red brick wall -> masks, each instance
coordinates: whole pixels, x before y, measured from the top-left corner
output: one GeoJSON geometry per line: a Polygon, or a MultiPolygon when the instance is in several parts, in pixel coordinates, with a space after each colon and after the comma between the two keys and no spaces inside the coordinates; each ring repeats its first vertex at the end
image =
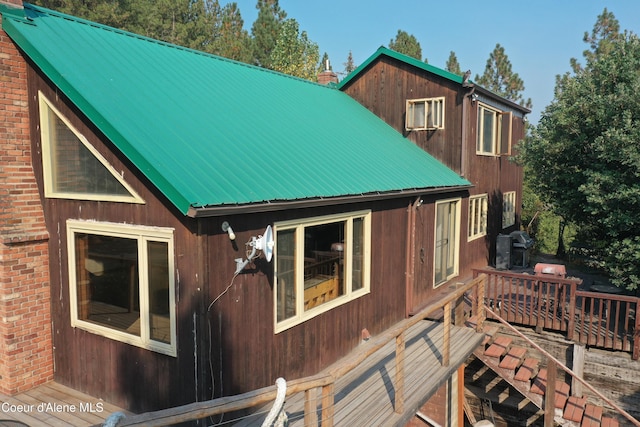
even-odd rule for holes
{"type": "MultiPolygon", "coordinates": [[[[53,379],[53,369],[48,258],[48,235],[45,224],[42,204],[32,166],[26,73],[26,64],[15,46],[2,30],[0,20],[0,393],[14,394],[53,379]]],[[[21,5],[21,1],[11,3],[21,5]]]]}

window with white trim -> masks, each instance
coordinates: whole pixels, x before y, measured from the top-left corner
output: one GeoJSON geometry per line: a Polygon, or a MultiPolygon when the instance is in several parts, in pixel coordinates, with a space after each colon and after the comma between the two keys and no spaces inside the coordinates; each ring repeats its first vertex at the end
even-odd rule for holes
{"type": "Polygon", "coordinates": [[[279,332],[309,319],[321,313],[369,293],[370,285],[371,211],[361,211],[350,213],[274,223],[275,241],[274,253],[275,313],[275,331],[279,332]]]}
{"type": "Polygon", "coordinates": [[[176,357],[176,331],[173,229],[75,220],[67,220],[67,233],[71,320],[72,326],[113,339],[176,357]]]}
{"type": "Polygon", "coordinates": [[[495,109],[491,108],[484,104],[478,103],[477,143],[476,149],[476,153],[482,155],[498,155],[502,149],[501,144],[502,117],[501,112],[495,109]]]}
{"type": "Polygon", "coordinates": [[[74,128],[68,119],[60,113],[40,91],[39,98],[40,120],[42,147],[43,172],[45,196],[51,198],[58,198],[136,203],[144,203],[144,201],[123,178],[89,142],[78,130],[74,128]]]}
{"type": "Polygon", "coordinates": [[[469,198],[468,231],[468,240],[472,240],[486,235],[487,231],[488,200],[488,194],[482,195],[474,196],[469,198]]]}
{"type": "Polygon", "coordinates": [[[516,196],[516,191],[508,192],[503,194],[503,207],[502,228],[506,228],[515,225],[515,218],[516,196]]]}
{"type": "Polygon", "coordinates": [[[406,101],[406,117],[405,124],[406,130],[427,130],[444,129],[445,125],[445,111],[444,107],[445,101],[444,97],[435,98],[415,99],[406,101]]]}

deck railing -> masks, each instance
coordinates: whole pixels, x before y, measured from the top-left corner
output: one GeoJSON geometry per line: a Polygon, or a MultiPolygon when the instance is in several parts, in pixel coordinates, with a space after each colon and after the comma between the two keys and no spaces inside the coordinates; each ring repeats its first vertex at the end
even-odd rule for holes
{"type": "MultiPolygon", "coordinates": [[[[448,366],[450,361],[451,335],[451,324],[462,326],[464,322],[464,302],[466,294],[478,295],[483,301],[486,278],[485,274],[478,274],[473,280],[458,287],[441,299],[431,304],[415,315],[398,323],[388,330],[369,341],[366,345],[355,351],[337,366],[327,372],[317,375],[287,382],[287,396],[301,392],[305,392],[304,425],[318,425],[319,419],[322,426],[333,427],[335,384],[336,380],[350,372],[390,342],[395,342],[395,354],[396,374],[392,380],[395,393],[394,409],[398,413],[404,412],[404,358],[407,331],[421,321],[433,316],[442,310],[444,314],[443,325],[443,338],[440,349],[442,356],[442,366],[448,366]],[[318,389],[321,393],[320,418],[316,406],[318,389]]],[[[162,426],[199,419],[260,406],[273,401],[277,394],[276,386],[270,386],[243,394],[215,399],[128,417],[117,423],[118,427],[133,426],[162,426]]],[[[475,304],[473,311],[482,313],[484,306],[475,304]]]]}
{"type": "Polygon", "coordinates": [[[636,315],[640,309],[640,298],[613,294],[577,290],[581,279],[569,279],[548,275],[534,275],[492,270],[474,270],[474,276],[485,274],[487,278],[485,303],[499,316],[510,323],[536,327],[537,331],[544,329],[565,333],[568,340],[600,348],[629,352],[636,361],[640,356],[640,316],[636,315]]]}

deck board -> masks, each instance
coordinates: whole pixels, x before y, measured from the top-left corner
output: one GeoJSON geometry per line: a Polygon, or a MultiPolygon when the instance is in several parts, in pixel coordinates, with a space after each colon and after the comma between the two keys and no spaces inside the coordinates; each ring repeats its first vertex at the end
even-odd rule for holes
{"type": "MultiPolygon", "coordinates": [[[[426,320],[420,322],[406,332],[404,411],[399,414],[395,412],[395,342],[390,342],[348,374],[336,380],[334,400],[334,426],[362,425],[373,421],[378,425],[402,425],[415,414],[416,410],[436,391],[482,342],[484,336],[469,328],[452,327],[450,364],[447,368],[442,366],[442,346],[444,329],[442,323],[426,320]]],[[[304,426],[304,393],[298,393],[288,397],[285,406],[289,419],[289,426],[304,426]]],[[[268,408],[245,419],[236,425],[249,427],[261,425],[268,408]]],[[[321,393],[318,389],[317,397],[319,408],[321,393]]],[[[333,365],[325,370],[331,371],[333,365]]]]}
{"type": "Polygon", "coordinates": [[[23,422],[31,427],[66,427],[70,426],[81,427],[88,426],[102,422],[111,414],[118,411],[127,412],[118,407],[55,382],[50,382],[28,391],[11,396],[0,393],[0,426],[2,420],[11,420],[23,422]],[[21,404],[21,409],[16,408],[21,404]]]}

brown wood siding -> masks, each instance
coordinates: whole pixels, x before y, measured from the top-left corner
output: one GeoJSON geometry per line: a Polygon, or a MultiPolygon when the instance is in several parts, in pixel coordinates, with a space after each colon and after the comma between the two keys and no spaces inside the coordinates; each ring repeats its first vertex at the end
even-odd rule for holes
{"type": "MultiPolygon", "coordinates": [[[[113,154],[114,148],[91,126],[86,124],[77,110],[31,67],[28,74],[30,100],[31,129],[34,143],[33,165],[40,187],[50,238],[50,265],[55,376],[56,381],[134,411],[144,411],[191,402],[197,399],[196,383],[203,382],[193,370],[205,361],[195,361],[193,340],[193,313],[199,313],[198,268],[196,253],[195,222],[182,216],[158,194],[151,190],[148,182],[122,157],[113,154]],[[70,326],[69,289],[66,225],[66,219],[80,219],[174,228],[175,264],[176,268],[178,357],[173,357],[136,347],[70,326]],[[147,203],[141,204],[85,201],[43,198],[41,147],[38,117],[38,91],[42,91],[55,106],[117,170],[123,171],[127,181],[147,203]]],[[[201,333],[202,325],[198,324],[196,330],[201,333]]],[[[196,322],[202,321],[198,315],[196,322]]]]}
{"type": "Polygon", "coordinates": [[[398,131],[455,171],[461,173],[461,144],[462,98],[455,84],[448,80],[386,57],[382,57],[379,61],[374,62],[361,77],[355,79],[343,90],[384,120],[398,131]],[[436,130],[405,131],[406,100],[411,99],[434,98],[445,97],[445,128],[436,130]]]}

